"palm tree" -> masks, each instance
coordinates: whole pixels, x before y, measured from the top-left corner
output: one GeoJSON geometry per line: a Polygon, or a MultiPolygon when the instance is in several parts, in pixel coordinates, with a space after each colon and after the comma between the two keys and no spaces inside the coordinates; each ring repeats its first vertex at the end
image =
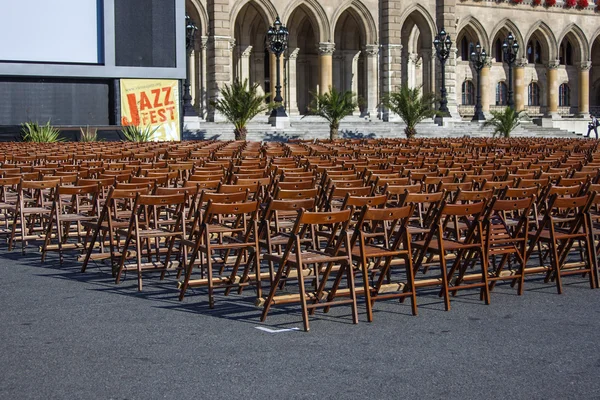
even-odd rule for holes
{"type": "Polygon", "coordinates": [[[275,103],[267,104],[266,101],[270,94],[260,94],[258,90],[260,84],[256,83],[249,85],[246,78],[242,83],[237,79],[230,85],[225,85],[221,92],[222,97],[215,101],[211,101],[211,105],[231,123],[234,125],[234,130],[235,140],[245,140],[247,133],[247,124],[257,115],[265,112],[277,106],[275,103]]]}
{"type": "Polygon", "coordinates": [[[329,87],[329,92],[322,94],[312,93],[313,101],[309,108],[309,114],[316,115],[325,118],[329,123],[331,140],[337,139],[339,135],[339,125],[342,119],[354,112],[358,106],[358,102],[355,95],[352,91],[347,91],[343,92],[339,91],[333,87],[329,87]]]}
{"type": "Polygon", "coordinates": [[[509,138],[511,133],[516,127],[520,125],[520,120],[522,112],[516,112],[512,107],[507,107],[500,111],[492,111],[491,113],[493,117],[491,120],[486,121],[483,125],[483,127],[490,126],[490,125],[494,127],[493,137],[496,137],[498,134],[505,138],[509,138]]]}
{"type": "Polygon", "coordinates": [[[433,93],[429,93],[421,95],[421,87],[410,88],[406,85],[402,85],[400,90],[389,93],[382,101],[382,104],[391,111],[399,115],[406,125],[405,132],[407,138],[412,138],[417,134],[416,125],[425,119],[434,117],[437,113],[434,108],[435,96],[433,93]]]}

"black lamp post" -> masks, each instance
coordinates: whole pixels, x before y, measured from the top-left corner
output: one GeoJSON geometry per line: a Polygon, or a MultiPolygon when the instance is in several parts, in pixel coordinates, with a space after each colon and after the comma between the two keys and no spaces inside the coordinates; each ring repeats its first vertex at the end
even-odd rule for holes
{"type": "Polygon", "coordinates": [[[485,50],[481,48],[480,44],[478,42],[475,47],[471,44],[470,60],[473,66],[476,71],[477,77],[477,89],[476,102],[474,115],[471,122],[485,121],[485,117],[482,110],[481,99],[481,83],[480,74],[487,60],[487,55],[485,50]]]}
{"type": "Polygon", "coordinates": [[[519,45],[512,33],[509,34],[503,44],[504,60],[508,65],[508,77],[509,75],[508,92],[507,105],[513,109],[514,109],[513,90],[513,66],[516,60],[519,47],[519,45]]]}
{"type": "Polygon", "coordinates": [[[449,111],[447,107],[447,94],[445,82],[445,64],[449,56],[452,43],[451,40],[450,35],[445,32],[444,28],[443,27],[439,33],[436,36],[433,42],[436,51],[436,55],[440,61],[441,67],[441,98],[440,102],[439,111],[443,116],[449,116],[449,111]]]}
{"type": "Polygon", "coordinates": [[[289,33],[287,28],[283,26],[278,16],[277,16],[273,26],[270,26],[267,33],[267,39],[270,51],[276,56],[276,94],[274,100],[275,102],[280,104],[278,107],[272,110],[270,117],[273,123],[278,118],[287,118],[287,115],[283,106],[283,99],[281,95],[280,70],[280,58],[281,56],[287,48],[288,42],[288,37],[289,33]]]}
{"type": "Polygon", "coordinates": [[[186,23],[186,79],[184,84],[183,107],[183,112],[184,116],[199,116],[192,104],[192,97],[190,93],[190,87],[189,78],[190,70],[189,63],[191,52],[194,48],[196,35],[198,29],[196,25],[187,13],[185,17],[186,23]]]}

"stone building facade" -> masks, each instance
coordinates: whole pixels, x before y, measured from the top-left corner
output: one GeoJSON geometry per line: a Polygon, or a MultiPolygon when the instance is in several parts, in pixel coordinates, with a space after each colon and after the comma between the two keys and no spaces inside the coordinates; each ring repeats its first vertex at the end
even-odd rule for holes
{"type": "Polygon", "coordinates": [[[274,93],[276,60],[265,48],[266,31],[278,15],[290,31],[288,51],[282,59],[283,93],[288,114],[292,116],[305,114],[313,91],[325,92],[331,86],[356,93],[364,100],[355,114],[388,120],[394,118],[378,107],[381,97],[404,83],[438,93],[441,81],[440,68],[432,42],[437,33],[443,26],[453,39],[453,50],[446,65],[446,82],[449,108],[454,117],[468,118],[472,114],[477,84],[475,72],[468,60],[471,44],[479,43],[491,57],[481,73],[482,101],[484,113],[506,104],[508,68],[502,61],[502,43],[511,31],[520,45],[513,78],[516,108],[534,116],[558,118],[586,114],[590,111],[600,112],[600,20],[593,2],[585,8],[585,0],[579,0],[577,6],[569,7],[568,0],[557,0],[550,6],[552,0],[475,1],[471,0],[424,0],[420,1],[376,0],[186,0],[186,11],[199,27],[200,37],[189,59],[194,102],[205,120],[218,120],[208,105],[210,99],[218,96],[220,88],[237,78],[257,82],[265,92],[274,93]]]}

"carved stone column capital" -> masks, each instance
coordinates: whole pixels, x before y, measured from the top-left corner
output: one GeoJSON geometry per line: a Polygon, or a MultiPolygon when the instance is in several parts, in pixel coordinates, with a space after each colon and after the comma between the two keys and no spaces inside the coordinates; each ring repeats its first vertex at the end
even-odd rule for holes
{"type": "Polygon", "coordinates": [[[243,58],[251,57],[249,56],[251,55],[253,46],[250,45],[243,48],[243,46],[240,47],[240,56],[243,58]]]}
{"type": "Polygon", "coordinates": [[[291,59],[297,59],[300,49],[301,48],[295,48],[289,52],[288,58],[291,59]]]}
{"type": "Polygon", "coordinates": [[[554,60],[552,61],[551,61],[547,64],[547,68],[550,69],[558,69],[560,65],[560,61],[558,60],[554,60]]]}
{"type": "Polygon", "coordinates": [[[230,38],[229,41],[229,49],[232,53],[235,48],[235,46],[236,40],[234,38],[230,38]]]}
{"type": "Polygon", "coordinates": [[[202,36],[200,42],[200,48],[203,50],[207,49],[208,43],[209,38],[205,36],[202,36]]]}
{"type": "Polygon", "coordinates": [[[332,55],[335,51],[335,44],[330,42],[319,42],[318,47],[319,55],[332,55]]]}
{"type": "Polygon", "coordinates": [[[583,61],[578,64],[580,71],[586,71],[590,70],[592,66],[592,62],[590,61],[583,61]]]}
{"type": "Polygon", "coordinates": [[[519,58],[515,60],[515,67],[519,68],[523,68],[527,66],[528,62],[529,61],[525,58],[519,58]]]}
{"type": "Polygon", "coordinates": [[[379,52],[379,48],[378,45],[374,44],[369,44],[364,47],[364,50],[368,58],[369,57],[377,56],[379,52]]]}

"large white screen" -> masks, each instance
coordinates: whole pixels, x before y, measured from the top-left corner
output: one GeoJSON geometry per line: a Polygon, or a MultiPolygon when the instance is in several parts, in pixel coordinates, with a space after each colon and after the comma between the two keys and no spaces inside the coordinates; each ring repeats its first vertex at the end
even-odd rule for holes
{"type": "Polygon", "coordinates": [[[99,55],[99,45],[102,34],[99,30],[98,5],[99,0],[0,0],[0,60],[7,61],[53,62],[66,63],[98,63],[102,61],[99,55]]]}

